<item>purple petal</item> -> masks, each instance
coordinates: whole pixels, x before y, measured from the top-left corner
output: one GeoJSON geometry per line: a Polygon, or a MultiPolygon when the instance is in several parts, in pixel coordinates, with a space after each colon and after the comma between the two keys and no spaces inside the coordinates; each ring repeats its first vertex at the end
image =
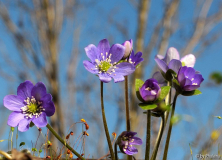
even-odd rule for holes
{"type": "Polygon", "coordinates": [[[178,74],[178,81],[181,82],[185,79],[185,75],[181,73],[182,74],[178,74]]]}
{"type": "Polygon", "coordinates": [[[20,112],[13,112],[9,115],[7,124],[12,127],[16,127],[23,118],[24,120],[24,114],[23,114],[20,112]]]}
{"type": "Polygon", "coordinates": [[[155,60],[158,66],[162,71],[166,73],[167,70],[169,69],[166,63],[162,60],[160,60],[156,55],[155,60]]]}
{"type": "Polygon", "coordinates": [[[180,86],[182,86],[182,87],[187,85],[191,85],[192,83],[192,81],[190,79],[186,78],[184,79],[180,82],[180,86]]]}
{"type": "Polygon", "coordinates": [[[38,118],[34,118],[32,121],[37,127],[41,128],[46,126],[47,124],[46,113],[42,112],[42,113],[38,118]]]}
{"type": "Polygon", "coordinates": [[[115,83],[120,82],[125,80],[124,76],[117,74],[114,73],[110,75],[114,80],[115,83]]]}
{"type": "Polygon", "coordinates": [[[18,129],[19,131],[24,132],[28,130],[29,129],[29,125],[32,120],[31,118],[29,119],[25,119],[27,118],[23,119],[19,122],[18,129]]]}
{"type": "Polygon", "coordinates": [[[99,72],[98,69],[96,69],[94,64],[92,62],[88,61],[83,61],[83,62],[85,69],[94,74],[97,74],[99,72]]]}
{"type": "Polygon", "coordinates": [[[187,67],[194,67],[196,60],[195,56],[193,54],[189,54],[181,58],[181,62],[184,62],[187,67]]]}
{"type": "Polygon", "coordinates": [[[47,94],[46,88],[44,84],[41,82],[37,82],[39,83],[36,83],[31,92],[31,95],[38,101],[40,101],[41,98],[47,94]]]}
{"type": "Polygon", "coordinates": [[[116,61],[116,63],[120,61],[122,58],[124,54],[125,48],[123,45],[119,44],[113,44],[115,45],[111,45],[113,46],[111,47],[109,52],[108,57],[110,57],[111,61],[111,63],[115,63],[116,61]]]}
{"type": "Polygon", "coordinates": [[[182,64],[180,60],[172,59],[169,63],[168,67],[170,68],[168,69],[171,69],[177,73],[177,75],[179,70],[182,66],[182,64]]]}
{"type": "Polygon", "coordinates": [[[137,133],[138,132],[126,131],[121,133],[124,133],[126,137],[130,137],[128,136],[134,137],[137,133]]]}
{"type": "Polygon", "coordinates": [[[132,155],[138,153],[137,147],[136,149],[133,145],[132,147],[128,147],[128,148],[124,150],[123,148],[123,151],[128,155],[132,155]]]}
{"type": "MultiPolygon", "coordinates": [[[[146,96],[142,97],[146,102],[150,102],[155,100],[156,96],[157,95],[144,95],[146,96]]],[[[141,96],[142,96],[142,95],[141,94],[141,96]]]]}
{"type": "Polygon", "coordinates": [[[162,75],[159,71],[158,71],[154,73],[152,77],[153,78],[157,80],[159,84],[162,84],[166,82],[166,81],[162,75]]]}
{"type": "Polygon", "coordinates": [[[51,101],[47,103],[43,103],[43,108],[45,109],[44,113],[45,112],[47,116],[52,116],[55,112],[55,107],[53,102],[51,101]]]}
{"type": "Polygon", "coordinates": [[[189,67],[185,70],[184,74],[186,78],[189,77],[187,78],[192,79],[193,78],[195,74],[195,70],[193,68],[189,67]]]}
{"type": "Polygon", "coordinates": [[[122,45],[125,47],[125,51],[124,54],[123,59],[126,59],[129,55],[132,50],[133,46],[133,42],[131,38],[129,41],[125,41],[122,45]]]}
{"type": "Polygon", "coordinates": [[[40,100],[43,104],[45,103],[49,103],[47,102],[52,101],[52,97],[51,94],[47,94],[43,96],[42,97],[40,100]]]}
{"type": "Polygon", "coordinates": [[[197,83],[198,85],[201,84],[204,79],[203,79],[202,75],[198,74],[197,73],[194,77],[194,81],[193,79],[192,83],[197,83]]]}
{"type": "Polygon", "coordinates": [[[200,85],[187,85],[182,88],[186,91],[192,91],[200,87],[200,85]]]}
{"type": "Polygon", "coordinates": [[[187,67],[185,65],[183,68],[182,66],[179,70],[178,75],[183,74],[184,74],[185,70],[186,72],[187,67]]]}
{"type": "Polygon", "coordinates": [[[106,53],[109,53],[110,47],[109,43],[107,39],[104,39],[100,41],[97,48],[99,53],[98,54],[100,55],[97,55],[101,58],[98,60],[102,60],[103,59],[101,53],[104,55],[104,59],[106,59],[106,53]]]}
{"type": "Polygon", "coordinates": [[[141,145],[142,144],[142,140],[141,139],[137,137],[133,137],[130,142],[130,145],[141,145]]]}
{"type": "Polygon", "coordinates": [[[86,48],[85,46],[85,51],[87,55],[93,63],[94,61],[95,63],[95,59],[99,59],[100,61],[99,57],[99,53],[100,54],[96,46],[92,44],[88,45],[86,48]]]}
{"type": "Polygon", "coordinates": [[[13,111],[21,111],[20,108],[24,106],[25,106],[23,102],[24,100],[22,97],[14,95],[8,95],[4,97],[3,102],[4,106],[10,110],[13,111]]]}
{"type": "Polygon", "coordinates": [[[18,86],[17,91],[17,95],[23,98],[24,100],[28,98],[26,97],[31,97],[31,91],[33,87],[33,85],[31,81],[26,81],[22,83],[18,86]]]}
{"type": "Polygon", "coordinates": [[[106,73],[100,73],[102,74],[98,74],[100,81],[105,82],[103,83],[107,83],[111,81],[113,79],[106,73]]]}
{"type": "Polygon", "coordinates": [[[176,48],[172,47],[170,47],[167,51],[167,52],[163,60],[165,60],[163,61],[167,63],[165,64],[169,64],[169,63],[172,59],[176,59],[179,60],[180,58],[179,52],[178,52],[176,48]]]}
{"type": "Polygon", "coordinates": [[[116,71],[111,74],[113,74],[125,76],[129,75],[135,71],[135,69],[134,65],[127,62],[124,62],[120,63],[116,65],[116,69],[113,69],[116,71]]]}

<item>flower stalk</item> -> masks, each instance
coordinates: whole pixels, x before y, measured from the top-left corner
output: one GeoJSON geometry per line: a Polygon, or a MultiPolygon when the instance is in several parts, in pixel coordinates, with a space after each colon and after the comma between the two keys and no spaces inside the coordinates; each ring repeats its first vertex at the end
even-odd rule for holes
{"type": "Polygon", "coordinates": [[[118,156],[117,145],[119,144],[115,143],[114,150],[115,148],[115,160],[118,160],[118,156]]]}
{"type": "Polygon", "coordinates": [[[145,156],[145,160],[149,160],[150,150],[150,141],[151,133],[150,135],[151,129],[151,111],[149,110],[147,110],[147,128],[146,143],[146,149],[145,156]]]}
{"type": "Polygon", "coordinates": [[[107,124],[106,119],[104,106],[103,97],[103,83],[102,81],[100,82],[101,86],[101,107],[103,122],[106,136],[110,152],[111,158],[113,160],[114,160],[114,152],[113,150],[111,141],[109,133],[107,124]]]}
{"type": "Polygon", "coordinates": [[[82,160],[85,160],[85,158],[84,158],[78,153],[69,145],[57,134],[59,133],[55,133],[57,132],[48,124],[46,126],[57,139],[67,148],[79,158],[82,160]]]}
{"type": "Polygon", "coordinates": [[[173,101],[172,111],[169,124],[169,129],[168,130],[166,142],[164,152],[163,160],[167,160],[167,157],[169,145],[171,134],[172,129],[173,125],[171,122],[171,120],[174,115],[176,103],[177,98],[179,94],[177,92],[176,94],[173,101]]]}
{"type": "Polygon", "coordinates": [[[165,125],[165,121],[164,114],[162,114],[161,117],[161,122],[160,127],[156,141],[153,152],[151,159],[151,160],[155,160],[158,152],[158,150],[160,143],[163,133],[165,125]]]}

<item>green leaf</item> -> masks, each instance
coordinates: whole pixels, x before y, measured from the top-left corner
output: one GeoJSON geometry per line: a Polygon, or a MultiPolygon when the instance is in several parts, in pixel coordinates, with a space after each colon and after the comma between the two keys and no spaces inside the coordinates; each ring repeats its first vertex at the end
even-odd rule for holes
{"type": "Polygon", "coordinates": [[[156,108],[158,106],[155,104],[149,104],[143,103],[139,103],[139,106],[144,110],[151,110],[156,108]]]}
{"type": "Polygon", "coordinates": [[[161,88],[161,92],[159,98],[154,102],[157,103],[158,103],[164,100],[164,99],[167,95],[169,92],[171,87],[169,86],[164,86],[162,87],[161,88]]]}
{"type": "Polygon", "coordinates": [[[220,116],[213,116],[219,119],[222,119],[222,117],[220,116]]]}
{"type": "Polygon", "coordinates": [[[135,84],[136,93],[137,97],[140,101],[144,102],[144,101],[139,92],[139,88],[141,88],[144,83],[142,80],[138,79],[136,79],[135,84]]]}
{"type": "Polygon", "coordinates": [[[43,151],[40,149],[39,152],[40,153],[43,151]]]}
{"type": "Polygon", "coordinates": [[[25,142],[21,142],[19,146],[20,147],[25,145],[25,142]]]}
{"type": "Polygon", "coordinates": [[[193,91],[183,91],[181,94],[184,96],[190,96],[202,94],[202,92],[197,89],[193,91]]]}
{"type": "Polygon", "coordinates": [[[175,73],[176,72],[171,69],[168,69],[165,75],[166,80],[170,81],[175,77],[178,75],[175,73]]]}
{"type": "Polygon", "coordinates": [[[36,148],[32,148],[32,151],[35,152],[38,150],[36,148]]]}

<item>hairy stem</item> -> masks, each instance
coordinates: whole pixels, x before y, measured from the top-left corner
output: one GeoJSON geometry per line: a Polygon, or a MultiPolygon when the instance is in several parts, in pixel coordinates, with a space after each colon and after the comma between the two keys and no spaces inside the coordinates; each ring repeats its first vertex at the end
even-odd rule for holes
{"type": "Polygon", "coordinates": [[[118,156],[117,147],[117,143],[115,143],[115,160],[118,160],[118,156]]]}
{"type": "Polygon", "coordinates": [[[171,133],[173,125],[171,122],[171,120],[174,115],[176,103],[176,101],[178,94],[176,94],[174,98],[172,110],[171,116],[169,124],[169,129],[168,130],[166,142],[164,152],[163,160],[167,160],[168,149],[171,135],[171,133]]]}
{"type": "Polygon", "coordinates": [[[155,160],[158,152],[158,150],[160,143],[163,133],[165,124],[165,120],[164,115],[163,113],[161,116],[161,122],[160,127],[156,141],[153,152],[151,159],[151,160],[155,160]]]}
{"type": "Polygon", "coordinates": [[[147,128],[146,143],[146,149],[145,156],[145,160],[149,160],[150,150],[150,141],[151,133],[150,135],[151,131],[151,111],[149,110],[147,110],[147,128]]]}
{"type": "Polygon", "coordinates": [[[101,82],[101,108],[103,121],[105,132],[109,148],[111,157],[112,160],[114,160],[114,154],[111,141],[109,133],[107,124],[106,119],[104,106],[103,97],[103,82],[101,82]]]}
{"type": "Polygon", "coordinates": [[[74,149],[63,140],[56,132],[48,123],[47,126],[46,126],[57,139],[67,148],[79,158],[82,160],[86,160],[82,157],[81,156],[81,155],[77,153],[74,149]]]}

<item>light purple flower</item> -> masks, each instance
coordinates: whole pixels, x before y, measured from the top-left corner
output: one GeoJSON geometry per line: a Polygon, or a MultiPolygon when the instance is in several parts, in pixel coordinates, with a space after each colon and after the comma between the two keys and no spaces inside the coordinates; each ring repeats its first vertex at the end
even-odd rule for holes
{"type": "Polygon", "coordinates": [[[133,64],[135,67],[144,60],[142,57],[142,52],[137,52],[134,56],[134,51],[133,49],[129,58],[129,62],[133,64]]]}
{"type": "Polygon", "coordinates": [[[139,90],[141,96],[145,102],[152,102],[156,100],[158,97],[159,99],[159,97],[161,90],[160,85],[159,87],[158,83],[156,79],[151,79],[153,78],[146,80],[145,82],[139,90]]]}
{"type": "Polygon", "coordinates": [[[185,66],[190,67],[194,67],[196,60],[195,56],[193,54],[189,54],[181,58],[182,65],[185,66]]]}
{"type": "Polygon", "coordinates": [[[133,40],[131,39],[126,41],[122,44],[125,48],[125,50],[124,55],[122,59],[126,59],[130,54],[133,48],[133,40]]]}
{"type": "Polygon", "coordinates": [[[200,87],[200,85],[204,79],[201,74],[197,74],[193,68],[191,67],[183,66],[185,67],[181,67],[178,73],[178,74],[177,78],[181,88],[183,89],[181,90],[188,91],[192,91],[200,87]]]}
{"type": "Polygon", "coordinates": [[[138,153],[138,149],[131,145],[140,145],[142,144],[142,140],[139,138],[134,136],[138,133],[129,131],[125,131],[123,132],[119,136],[117,140],[117,144],[118,144],[120,149],[122,153],[129,155],[132,155],[138,153]]]}
{"type": "Polygon", "coordinates": [[[109,43],[107,39],[102,39],[99,43],[97,47],[96,46],[92,44],[88,45],[85,49],[85,51],[87,55],[90,59],[92,61],[83,61],[84,67],[90,72],[98,75],[101,81],[106,83],[110,82],[113,77],[115,83],[117,82],[124,81],[124,76],[126,76],[134,72],[136,70],[135,69],[134,65],[127,62],[124,62],[118,63],[122,58],[124,54],[125,50],[124,46],[120,44],[115,44],[110,47],[109,43]]]}
{"type": "Polygon", "coordinates": [[[22,132],[26,132],[29,128],[29,125],[32,121],[38,128],[44,127],[47,125],[47,121],[46,116],[51,116],[53,115],[55,111],[55,107],[53,102],[52,101],[52,95],[47,93],[45,85],[41,82],[39,82],[34,86],[31,81],[25,81],[18,86],[17,91],[17,95],[8,95],[4,97],[3,102],[5,107],[12,111],[13,111],[9,116],[8,121],[8,125],[12,127],[14,127],[18,126],[18,130],[22,132]]]}

